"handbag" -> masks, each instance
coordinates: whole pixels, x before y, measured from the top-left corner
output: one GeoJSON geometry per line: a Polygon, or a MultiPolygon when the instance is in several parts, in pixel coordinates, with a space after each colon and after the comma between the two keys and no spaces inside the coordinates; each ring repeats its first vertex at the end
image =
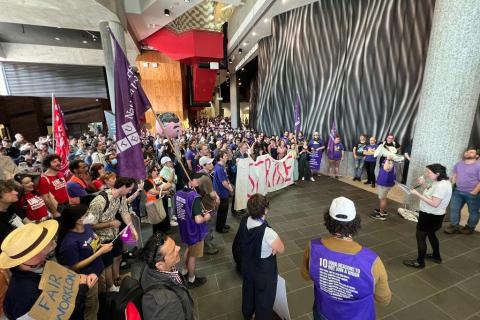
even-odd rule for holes
{"type": "Polygon", "coordinates": [[[146,210],[148,218],[151,224],[157,224],[163,221],[166,217],[166,212],[163,206],[163,202],[162,199],[157,199],[156,201],[152,201],[147,203],[146,206],[146,210]]]}

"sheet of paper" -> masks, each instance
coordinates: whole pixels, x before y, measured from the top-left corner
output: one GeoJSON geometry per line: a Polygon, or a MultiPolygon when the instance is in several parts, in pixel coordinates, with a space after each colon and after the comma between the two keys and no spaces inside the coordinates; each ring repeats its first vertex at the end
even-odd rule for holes
{"type": "Polygon", "coordinates": [[[278,276],[277,285],[276,297],[273,308],[274,312],[283,320],[291,320],[288,304],[287,297],[286,288],[286,284],[285,279],[280,276],[278,276]]]}

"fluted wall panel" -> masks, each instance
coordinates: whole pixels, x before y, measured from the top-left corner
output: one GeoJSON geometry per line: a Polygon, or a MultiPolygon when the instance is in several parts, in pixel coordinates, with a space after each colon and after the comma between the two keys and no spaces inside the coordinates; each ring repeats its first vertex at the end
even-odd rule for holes
{"type": "Polygon", "coordinates": [[[293,114],[296,95],[300,96],[301,104],[302,130],[309,134],[318,130],[326,138],[332,122],[336,121],[339,132],[347,146],[351,147],[361,132],[383,138],[389,132],[393,132],[401,142],[411,137],[418,105],[435,0],[322,0],[275,17],[272,21],[272,36],[261,40],[259,44],[257,85],[258,95],[253,103],[257,114],[254,124],[257,129],[272,134],[293,129],[293,114]]]}

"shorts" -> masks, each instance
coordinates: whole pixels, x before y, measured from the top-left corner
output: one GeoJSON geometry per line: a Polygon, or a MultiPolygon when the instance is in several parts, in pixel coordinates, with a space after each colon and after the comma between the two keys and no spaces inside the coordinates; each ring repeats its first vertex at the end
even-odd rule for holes
{"type": "Polygon", "coordinates": [[[192,245],[188,246],[189,252],[189,257],[194,257],[199,258],[203,257],[204,247],[204,240],[201,241],[196,243],[192,245]]]}
{"type": "Polygon", "coordinates": [[[392,187],[388,187],[377,185],[378,195],[379,200],[386,199],[388,194],[392,187]]]}
{"type": "MultiPolygon", "coordinates": [[[[109,267],[113,262],[113,258],[116,257],[121,256],[123,252],[123,243],[118,237],[113,243],[113,247],[112,251],[109,252],[102,255],[101,257],[105,268],[109,267]]],[[[107,241],[103,243],[110,243],[107,241]]]]}

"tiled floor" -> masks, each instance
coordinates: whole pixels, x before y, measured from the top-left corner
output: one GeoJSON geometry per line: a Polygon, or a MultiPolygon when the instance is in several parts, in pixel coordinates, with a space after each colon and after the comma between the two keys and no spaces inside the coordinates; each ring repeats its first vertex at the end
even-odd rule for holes
{"type": "MultiPolygon", "coordinates": [[[[299,271],[304,247],[311,238],[327,235],[322,216],[329,206],[332,199],[339,196],[345,196],[353,200],[362,219],[362,230],[355,240],[379,253],[386,266],[393,295],[391,304],[386,307],[377,307],[377,319],[395,320],[406,319],[480,319],[480,234],[450,236],[438,231],[444,263],[440,265],[429,263],[425,269],[420,271],[402,266],[402,259],[416,257],[415,224],[402,219],[395,213],[400,204],[393,202],[389,203],[391,216],[387,221],[376,221],[369,218],[368,214],[379,205],[376,195],[353,186],[321,175],[316,182],[303,182],[270,195],[271,210],[266,218],[283,240],[286,246],[286,252],[278,257],[279,274],[286,279],[288,302],[292,319],[312,319],[313,290],[311,282],[304,281],[300,276],[299,271]]],[[[198,319],[227,320],[242,319],[241,310],[241,278],[235,271],[234,264],[231,253],[231,246],[234,236],[234,230],[225,235],[215,234],[217,243],[222,247],[220,253],[214,256],[206,256],[199,261],[197,266],[198,274],[208,276],[207,284],[193,291],[198,319]]],[[[235,231],[239,222],[229,215],[229,223],[235,231]]]]}

